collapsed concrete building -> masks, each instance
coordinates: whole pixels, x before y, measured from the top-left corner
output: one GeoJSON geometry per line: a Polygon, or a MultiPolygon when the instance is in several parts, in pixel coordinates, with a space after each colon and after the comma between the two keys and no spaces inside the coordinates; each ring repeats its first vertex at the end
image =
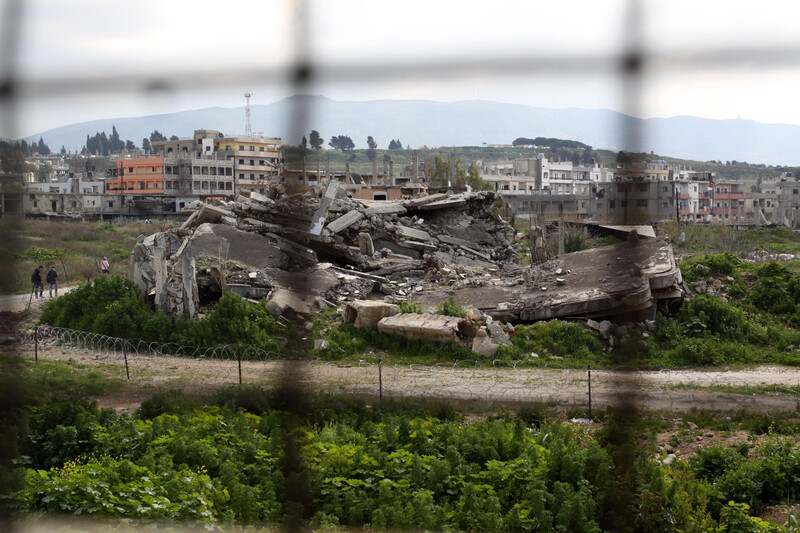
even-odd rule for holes
{"type": "Polygon", "coordinates": [[[521,266],[514,229],[492,209],[500,196],[490,191],[434,194],[393,201],[354,200],[334,181],[305,194],[288,194],[280,183],[271,187],[266,195],[250,191],[217,205],[197,203],[186,207],[187,219],[180,227],[140,238],[131,256],[130,277],[144,294],[152,296],[158,310],[196,316],[228,291],[253,300],[265,299],[270,313],[288,318],[311,315],[329,307],[341,308],[349,302],[372,299],[394,304],[409,298],[433,307],[450,297],[498,321],[514,323],[568,317],[624,319],[651,316],[657,308],[666,309],[683,298],[683,283],[670,244],[661,238],[642,238],[634,230],[627,242],[565,255],[531,266],[521,266]]]}

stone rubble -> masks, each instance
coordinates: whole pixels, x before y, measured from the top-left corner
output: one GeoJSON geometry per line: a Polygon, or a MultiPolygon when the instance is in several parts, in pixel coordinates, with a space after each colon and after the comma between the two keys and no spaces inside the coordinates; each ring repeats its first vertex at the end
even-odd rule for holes
{"type": "MultiPolygon", "coordinates": [[[[518,235],[493,209],[499,196],[491,191],[434,194],[393,201],[371,201],[351,198],[335,181],[302,194],[292,194],[281,184],[272,185],[267,194],[244,192],[231,201],[191,204],[181,212],[188,218],[178,227],[140,238],[131,255],[129,278],[165,312],[196,317],[229,291],[253,301],[265,300],[268,311],[281,318],[308,317],[331,307],[341,309],[346,319],[359,327],[369,327],[426,340],[456,340],[489,357],[502,345],[510,345],[511,323],[557,318],[582,318],[610,342],[628,333],[625,328],[612,329],[617,316],[646,332],[657,307],[664,308],[683,298],[682,280],[669,244],[662,239],[639,239],[635,236],[617,245],[565,255],[526,267],[520,266],[518,235]],[[410,298],[429,310],[450,297],[469,308],[465,319],[426,314],[400,313],[397,305],[410,298]]],[[[544,232],[535,234],[535,249],[543,246],[544,232]]]]}

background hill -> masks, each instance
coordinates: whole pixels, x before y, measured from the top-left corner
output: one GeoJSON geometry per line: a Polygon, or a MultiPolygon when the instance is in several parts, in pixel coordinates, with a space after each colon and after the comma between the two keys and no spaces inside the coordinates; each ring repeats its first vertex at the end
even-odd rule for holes
{"type": "MultiPolygon", "coordinates": [[[[484,144],[509,144],[518,137],[553,137],[580,141],[598,148],[614,150],[637,148],[623,145],[622,125],[626,121],[639,122],[643,136],[640,149],[678,158],[697,160],[735,160],[755,163],[800,165],[800,125],[766,124],[744,119],[718,120],[686,116],[668,118],[636,119],[611,110],[549,109],[485,101],[467,101],[448,103],[417,100],[379,100],[363,102],[337,101],[321,96],[294,96],[271,104],[251,106],[253,131],[261,132],[266,136],[279,136],[288,144],[298,144],[301,138],[290,138],[290,116],[298,98],[311,107],[311,129],[316,129],[327,142],[333,135],[349,135],[359,148],[365,148],[367,136],[373,136],[381,149],[387,147],[392,138],[412,147],[433,146],[480,146],[484,144]]],[[[57,128],[32,135],[26,139],[36,141],[41,137],[56,152],[63,146],[72,151],[82,148],[88,135],[111,130],[114,124],[122,139],[129,139],[138,145],[155,129],[168,136],[190,137],[195,129],[217,129],[226,134],[242,133],[245,128],[244,107],[236,108],[208,108],[167,114],[91,121],[57,128]]]]}

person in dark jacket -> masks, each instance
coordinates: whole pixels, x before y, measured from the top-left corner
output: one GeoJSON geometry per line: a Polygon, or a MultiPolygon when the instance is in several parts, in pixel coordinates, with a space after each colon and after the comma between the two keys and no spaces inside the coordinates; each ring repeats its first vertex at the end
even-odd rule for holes
{"type": "Polygon", "coordinates": [[[43,297],[43,292],[42,273],[43,265],[39,265],[34,271],[31,277],[31,281],[32,281],[34,285],[33,289],[36,297],[37,298],[43,297]]]}
{"type": "Polygon", "coordinates": [[[46,280],[49,285],[49,295],[51,299],[55,288],[55,296],[58,297],[58,285],[57,281],[58,275],[55,266],[51,265],[51,266],[46,275],[46,280]]]}

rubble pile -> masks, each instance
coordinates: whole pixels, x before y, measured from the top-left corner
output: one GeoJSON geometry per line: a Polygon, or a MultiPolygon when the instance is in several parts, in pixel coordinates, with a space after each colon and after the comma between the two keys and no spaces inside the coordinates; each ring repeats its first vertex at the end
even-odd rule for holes
{"type": "Polygon", "coordinates": [[[478,279],[475,268],[498,272],[501,264],[510,267],[519,260],[512,227],[491,210],[497,196],[494,192],[468,192],[457,194],[436,194],[395,201],[373,201],[352,199],[334,182],[305,194],[287,194],[282,184],[274,185],[266,195],[245,191],[233,201],[213,204],[196,202],[184,209],[187,220],[178,228],[139,239],[131,257],[130,276],[143,293],[154,296],[157,307],[167,312],[195,315],[202,306],[231,291],[252,299],[280,299],[273,308],[282,314],[288,309],[300,314],[316,312],[322,308],[377,295],[396,302],[419,294],[429,283],[464,284],[469,279],[478,279]]]}
{"type": "Polygon", "coordinates": [[[221,204],[195,203],[185,210],[186,220],[179,228],[140,238],[131,255],[130,277],[144,293],[152,296],[158,309],[195,316],[229,291],[252,300],[263,300],[272,315],[288,318],[313,315],[329,307],[340,308],[348,320],[384,331],[426,340],[456,340],[487,356],[508,342],[514,323],[561,318],[585,318],[592,324],[606,324],[605,319],[622,324],[653,320],[656,309],[668,309],[683,298],[685,287],[670,244],[662,238],[642,237],[639,229],[630,230],[627,242],[563,255],[531,266],[520,266],[514,229],[492,210],[497,194],[485,191],[426,195],[394,201],[354,200],[335,181],[304,194],[288,194],[281,184],[272,187],[267,194],[248,192],[221,204]],[[464,319],[427,314],[400,313],[398,303],[410,298],[429,310],[451,298],[470,311],[464,319]]]}

